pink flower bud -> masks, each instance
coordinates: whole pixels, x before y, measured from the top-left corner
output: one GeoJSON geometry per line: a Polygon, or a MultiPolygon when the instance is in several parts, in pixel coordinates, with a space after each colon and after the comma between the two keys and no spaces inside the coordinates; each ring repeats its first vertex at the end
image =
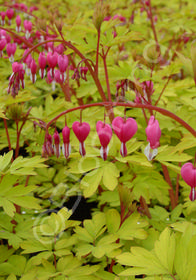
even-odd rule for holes
{"type": "Polygon", "coordinates": [[[149,141],[150,145],[150,148],[153,149],[154,149],[160,146],[159,141],[159,140],[161,136],[161,129],[160,129],[158,120],[155,120],[154,116],[151,116],[149,120],[148,125],[146,129],[147,141],[149,141]]]}
{"type": "Polygon", "coordinates": [[[64,51],[64,47],[63,44],[59,44],[55,49],[55,53],[56,52],[60,55],[62,55],[64,51]]]}
{"type": "Polygon", "coordinates": [[[5,24],[5,20],[6,12],[1,12],[1,25],[4,25],[5,24]]]}
{"type": "Polygon", "coordinates": [[[56,130],[54,134],[53,133],[54,145],[54,152],[57,158],[59,158],[60,154],[60,137],[58,132],[56,130]]]}
{"type": "Polygon", "coordinates": [[[54,73],[54,80],[58,83],[62,84],[64,79],[63,75],[61,73],[57,68],[54,73]]]}
{"type": "Polygon", "coordinates": [[[6,14],[9,20],[11,20],[13,18],[14,14],[14,10],[12,9],[10,9],[6,11],[6,14]]]}
{"type": "Polygon", "coordinates": [[[68,66],[69,60],[68,62],[68,57],[65,55],[59,55],[58,58],[58,66],[61,73],[64,73],[66,70],[68,66]]]}
{"type": "Polygon", "coordinates": [[[108,150],[109,152],[108,145],[111,139],[112,135],[112,130],[109,124],[106,124],[101,121],[98,121],[96,125],[96,130],[98,134],[101,145],[102,146],[100,152],[101,156],[105,162],[106,158],[107,160],[108,150]]]}
{"type": "Polygon", "coordinates": [[[70,128],[66,126],[65,126],[62,131],[63,141],[62,151],[66,159],[67,158],[68,158],[71,152],[70,137],[70,128]]]}
{"type": "Polygon", "coordinates": [[[49,52],[47,54],[47,60],[50,68],[54,69],[57,64],[58,57],[58,53],[54,52],[55,53],[49,52]]]}
{"type": "Polygon", "coordinates": [[[183,179],[190,187],[195,188],[196,186],[196,167],[194,167],[192,163],[188,162],[189,163],[186,163],[182,166],[181,171],[181,175],[183,179]]]}
{"type": "Polygon", "coordinates": [[[89,124],[85,122],[81,123],[77,121],[73,123],[72,128],[74,133],[78,139],[80,143],[80,152],[81,156],[85,156],[86,152],[85,149],[84,142],[88,135],[90,131],[90,126],[89,124]]]}
{"type": "Polygon", "coordinates": [[[32,29],[32,22],[27,20],[24,20],[23,24],[26,31],[28,31],[30,33],[32,29]]]}
{"type": "Polygon", "coordinates": [[[34,59],[33,58],[30,65],[31,75],[30,73],[30,78],[33,83],[35,83],[36,79],[37,65],[34,59]]]}
{"type": "Polygon", "coordinates": [[[112,127],[115,133],[121,142],[121,148],[120,150],[121,154],[123,157],[127,155],[126,142],[130,140],[135,134],[137,131],[138,127],[136,121],[132,118],[127,118],[125,121],[125,119],[120,117],[116,117],[113,121],[112,123],[112,127]]]}
{"type": "Polygon", "coordinates": [[[49,133],[46,137],[46,139],[43,145],[42,150],[42,156],[46,157],[51,156],[54,154],[54,150],[52,144],[52,137],[49,133]]]}
{"type": "Polygon", "coordinates": [[[194,201],[196,198],[196,194],[195,190],[196,184],[196,168],[192,163],[188,162],[183,165],[181,169],[181,175],[184,181],[191,187],[191,191],[189,197],[191,201],[194,201]]]}
{"type": "Polygon", "coordinates": [[[16,25],[16,31],[19,32],[20,32],[21,28],[21,19],[20,15],[17,15],[16,19],[16,23],[17,27],[16,25]]]}
{"type": "Polygon", "coordinates": [[[87,81],[86,75],[88,70],[88,68],[86,67],[80,67],[80,71],[81,77],[83,80],[87,81]]]}
{"type": "Polygon", "coordinates": [[[24,20],[23,24],[25,29],[25,35],[26,39],[29,39],[30,38],[30,34],[32,29],[32,22],[27,20],[24,20]]]}
{"type": "Polygon", "coordinates": [[[20,9],[25,12],[29,11],[28,10],[28,7],[23,3],[20,3],[20,9]]]}
{"type": "Polygon", "coordinates": [[[44,78],[45,74],[45,69],[47,61],[46,56],[44,52],[43,52],[39,54],[38,62],[40,67],[40,73],[39,73],[42,79],[44,78]]]}
{"type": "Polygon", "coordinates": [[[14,73],[17,73],[19,70],[20,69],[19,64],[18,62],[14,62],[12,65],[12,69],[14,73]]]}
{"type": "Polygon", "coordinates": [[[0,40],[0,56],[1,58],[3,53],[2,52],[4,48],[5,47],[7,42],[6,43],[6,38],[5,40],[4,38],[0,40]]]}
{"type": "Polygon", "coordinates": [[[6,50],[9,58],[12,63],[14,60],[14,55],[16,51],[16,44],[14,43],[8,43],[6,47],[6,50]]]}

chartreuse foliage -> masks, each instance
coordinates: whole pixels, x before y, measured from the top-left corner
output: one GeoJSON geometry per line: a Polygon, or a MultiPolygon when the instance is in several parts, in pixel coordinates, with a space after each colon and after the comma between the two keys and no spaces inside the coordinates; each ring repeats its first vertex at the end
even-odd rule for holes
{"type": "MultiPolygon", "coordinates": [[[[65,125],[65,116],[60,116],[47,127],[50,121],[67,109],[71,111],[66,114],[66,125],[71,129],[73,122],[80,120],[80,110],[71,110],[76,107],[103,101],[94,78],[87,72],[87,81],[71,79],[77,66],[86,66],[87,61],[99,80],[107,101],[111,92],[111,101],[117,101],[116,97],[117,85],[126,80],[130,84],[119,89],[118,101],[133,105],[136,99],[136,92],[144,94],[141,84],[146,81],[152,80],[154,92],[151,96],[151,105],[156,105],[169,111],[183,120],[196,130],[195,115],[196,103],[194,79],[196,75],[194,42],[196,30],[195,19],[195,0],[183,1],[174,0],[128,1],[102,1],[105,7],[100,10],[95,0],[45,1],[26,1],[29,7],[36,4],[39,9],[35,13],[35,17],[28,17],[33,23],[32,37],[36,40],[36,34],[40,34],[56,40],[53,46],[57,47],[62,39],[59,33],[59,29],[65,41],[72,44],[78,51],[66,46],[65,53],[70,58],[65,87],[61,87],[57,83],[54,92],[50,84],[39,78],[34,85],[25,73],[25,89],[19,91],[15,98],[7,93],[12,67],[8,60],[5,48],[0,59],[0,151],[0,280],[132,280],[140,278],[151,280],[196,280],[196,201],[189,201],[190,187],[180,178],[181,165],[189,161],[194,163],[196,139],[182,124],[167,115],[147,109],[113,106],[112,113],[116,116],[125,116],[133,118],[137,121],[138,130],[135,136],[127,142],[127,157],[122,157],[120,153],[121,144],[114,132],[110,143],[108,157],[105,162],[100,156],[100,144],[95,125],[100,120],[112,123],[106,106],[85,108],[82,112],[82,121],[90,124],[91,130],[85,142],[86,156],[82,158],[79,153],[79,144],[72,130],[70,134],[71,154],[67,160],[61,155],[58,159],[53,155],[47,158],[42,157],[42,149],[46,131],[53,136],[55,129],[59,132],[62,144],[62,130],[65,125]],[[143,152],[147,144],[145,131],[147,121],[153,113],[159,123],[162,134],[157,156],[149,162],[143,152]],[[101,17],[118,15],[124,16],[126,23],[117,18],[102,22],[100,30],[96,27],[101,17]],[[74,217],[81,203],[81,196],[87,201],[85,210],[78,210],[83,218],[74,217]],[[91,218],[85,214],[89,202],[93,203],[91,210],[91,218]],[[144,7],[152,7],[152,17],[145,11],[144,7]],[[100,31],[99,52],[97,56],[98,31],[100,31]],[[157,39],[161,55],[157,51],[157,39]],[[154,19],[154,30],[152,25],[154,19]]],[[[16,62],[20,62],[24,52],[23,48],[18,47],[14,57],[16,62]]],[[[15,18],[9,27],[7,23],[2,27],[10,30],[12,38],[14,38],[15,18]]],[[[1,2],[0,12],[7,10],[13,4],[1,2]]],[[[37,51],[31,53],[37,63],[38,59],[37,51]]],[[[26,19],[27,14],[20,12],[22,20],[26,19]]],[[[37,47],[38,52],[43,51],[45,45],[37,47]]],[[[24,37],[23,29],[18,35],[24,37]]]]}

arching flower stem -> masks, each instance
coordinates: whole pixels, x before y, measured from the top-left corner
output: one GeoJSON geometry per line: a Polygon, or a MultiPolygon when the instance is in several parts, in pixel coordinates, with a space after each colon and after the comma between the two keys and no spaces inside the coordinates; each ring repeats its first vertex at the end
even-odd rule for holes
{"type": "Polygon", "coordinates": [[[136,108],[147,109],[152,110],[158,112],[163,115],[167,116],[171,118],[180,124],[185,128],[195,137],[196,137],[196,130],[195,130],[187,123],[182,119],[173,113],[163,108],[158,107],[151,105],[145,104],[141,104],[130,102],[126,103],[116,102],[101,102],[97,103],[87,104],[72,108],[62,112],[57,116],[54,118],[46,125],[46,129],[48,129],[52,123],[56,121],[62,116],[70,112],[71,112],[82,109],[99,106],[103,106],[107,108],[109,107],[113,107],[112,108],[117,106],[122,107],[136,108]]]}

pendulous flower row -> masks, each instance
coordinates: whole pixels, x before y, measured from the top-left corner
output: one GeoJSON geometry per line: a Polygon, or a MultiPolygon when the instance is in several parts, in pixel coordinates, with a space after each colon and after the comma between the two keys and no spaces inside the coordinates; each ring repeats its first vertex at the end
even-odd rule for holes
{"type": "MultiPolygon", "coordinates": [[[[106,160],[108,155],[109,149],[109,144],[112,137],[113,131],[118,138],[121,142],[120,154],[124,157],[127,155],[127,151],[126,144],[136,133],[138,128],[137,123],[134,118],[126,118],[126,116],[122,117],[118,116],[112,122],[111,126],[102,121],[98,121],[96,125],[96,129],[99,139],[101,145],[100,154],[104,161],[106,160]]],[[[61,142],[60,136],[57,129],[52,136],[46,132],[45,141],[42,148],[42,155],[46,157],[56,154],[57,158],[61,155],[61,149],[63,154],[67,159],[69,157],[71,152],[70,135],[70,128],[67,126],[65,126],[62,131],[63,144],[61,148],[60,142],[61,142]]],[[[159,140],[161,136],[161,130],[159,126],[158,120],[155,120],[154,116],[151,116],[149,120],[148,125],[146,129],[147,140],[149,143],[145,150],[145,155],[147,156],[148,160],[152,160],[157,154],[157,149],[160,145],[159,140]]],[[[72,126],[72,130],[79,141],[79,151],[82,157],[86,155],[85,147],[85,141],[89,134],[90,130],[90,126],[87,122],[83,122],[75,121],[72,126]]]]}

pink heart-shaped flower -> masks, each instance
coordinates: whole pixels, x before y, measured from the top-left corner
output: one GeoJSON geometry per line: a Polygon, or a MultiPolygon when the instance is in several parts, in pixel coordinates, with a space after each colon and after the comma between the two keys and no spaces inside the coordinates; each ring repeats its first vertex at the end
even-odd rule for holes
{"type": "Polygon", "coordinates": [[[112,135],[112,130],[109,124],[105,124],[101,121],[98,121],[96,125],[96,129],[99,137],[100,142],[102,147],[107,147],[111,139],[112,135]]]}
{"type": "Polygon", "coordinates": [[[121,117],[117,117],[113,120],[112,125],[112,127],[115,133],[119,139],[122,143],[125,143],[131,139],[137,131],[138,126],[137,125],[136,121],[132,118],[128,118],[125,120],[121,117]]]}
{"type": "Polygon", "coordinates": [[[80,143],[80,152],[81,156],[85,156],[86,152],[85,149],[84,142],[88,135],[90,131],[90,125],[88,123],[84,122],[82,123],[77,121],[73,123],[72,128],[74,133],[78,139],[80,143]]]}
{"type": "Polygon", "coordinates": [[[73,123],[72,128],[74,133],[78,139],[81,143],[84,142],[88,135],[90,131],[90,126],[89,124],[85,122],[81,123],[77,121],[73,123]]]}
{"type": "Polygon", "coordinates": [[[159,147],[160,143],[159,145],[159,140],[161,136],[161,129],[160,129],[158,120],[155,120],[154,116],[151,116],[149,120],[148,125],[146,129],[147,141],[149,141],[151,149],[155,149],[155,148],[159,147]]]}
{"type": "Polygon", "coordinates": [[[187,163],[186,163],[182,166],[181,171],[181,175],[183,179],[191,188],[195,188],[196,186],[196,169],[193,165],[193,164],[189,162],[187,163]]]}
{"type": "Polygon", "coordinates": [[[101,121],[98,121],[96,127],[96,128],[99,138],[101,145],[102,146],[100,150],[101,157],[105,160],[107,159],[108,152],[109,150],[108,145],[111,139],[112,135],[112,130],[109,124],[106,124],[101,121]]]}

